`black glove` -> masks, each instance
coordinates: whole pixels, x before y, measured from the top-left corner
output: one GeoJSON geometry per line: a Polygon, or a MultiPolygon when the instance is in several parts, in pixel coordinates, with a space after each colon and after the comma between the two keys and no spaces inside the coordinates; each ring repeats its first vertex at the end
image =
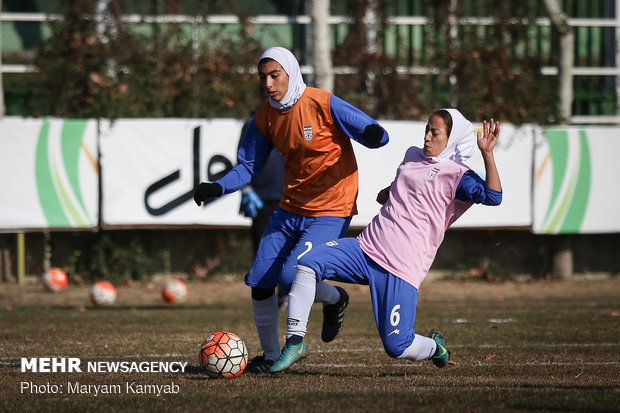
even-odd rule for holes
{"type": "Polygon", "coordinates": [[[378,145],[380,143],[385,131],[382,127],[377,124],[369,124],[365,129],[363,135],[363,139],[370,144],[374,146],[378,145]]]}
{"type": "Polygon", "coordinates": [[[194,200],[199,207],[201,202],[205,202],[211,198],[221,196],[223,191],[221,185],[217,183],[209,183],[201,182],[196,188],[194,192],[194,200]]]}

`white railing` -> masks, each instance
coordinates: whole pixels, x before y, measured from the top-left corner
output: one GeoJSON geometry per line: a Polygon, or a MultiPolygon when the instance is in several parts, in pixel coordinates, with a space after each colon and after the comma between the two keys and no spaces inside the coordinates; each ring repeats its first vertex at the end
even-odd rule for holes
{"type": "MultiPolygon", "coordinates": [[[[265,15],[253,16],[243,20],[234,15],[193,16],[187,15],[162,15],[154,16],[132,14],[121,16],[121,21],[128,23],[162,23],[193,24],[196,31],[197,26],[203,24],[237,24],[244,21],[250,24],[311,24],[311,16],[303,15],[292,16],[274,15],[265,15]]],[[[615,76],[618,87],[618,94],[620,99],[620,56],[620,48],[617,44],[616,51],[616,67],[574,67],[572,71],[573,75],[584,76],[615,76]]],[[[8,21],[19,22],[44,22],[61,20],[64,16],[57,14],[31,13],[16,13],[6,12],[0,14],[0,23],[8,21]]],[[[572,27],[592,27],[603,28],[607,27],[616,29],[616,38],[620,40],[620,20],[617,16],[615,19],[572,18],[568,20],[572,27]]],[[[399,66],[395,69],[400,74],[422,75],[429,74],[448,73],[450,70],[433,67],[411,66],[399,66]]],[[[386,18],[387,23],[393,25],[425,25],[431,22],[429,18],[421,16],[395,16],[386,18]]],[[[571,123],[595,123],[620,124],[620,115],[614,116],[575,116],[571,118],[571,123]]],[[[465,17],[457,19],[457,24],[466,25],[490,26],[498,23],[498,19],[481,17],[465,17]]],[[[36,72],[36,68],[32,65],[14,64],[1,64],[0,73],[25,73],[36,72]]],[[[330,16],[327,23],[331,25],[354,23],[354,19],[347,16],[330,16]]],[[[333,68],[336,75],[357,73],[357,68],[345,66],[338,66],[333,68]]],[[[553,65],[541,68],[542,75],[557,75],[559,69],[553,65]]],[[[533,23],[537,26],[551,26],[549,18],[536,18],[533,23]]],[[[531,23],[526,19],[511,19],[507,23],[518,24],[526,24],[531,23]]],[[[302,66],[302,74],[313,74],[313,68],[309,66],[302,66]]]]}

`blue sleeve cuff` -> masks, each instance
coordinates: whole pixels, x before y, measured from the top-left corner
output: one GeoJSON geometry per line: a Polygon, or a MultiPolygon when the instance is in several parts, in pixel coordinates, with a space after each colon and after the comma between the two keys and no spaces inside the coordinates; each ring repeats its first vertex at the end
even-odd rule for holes
{"type": "Polygon", "coordinates": [[[334,95],[330,97],[330,112],[338,129],[357,142],[369,148],[378,148],[386,145],[389,140],[389,134],[375,120],[359,109],[334,95]],[[378,125],[383,132],[381,138],[371,143],[364,139],[364,133],[367,127],[372,124],[378,125]]]}
{"type": "Polygon", "coordinates": [[[223,194],[228,194],[243,188],[251,182],[262,170],[273,147],[273,143],[263,136],[252,119],[248,126],[246,133],[242,140],[238,150],[237,159],[238,163],[223,177],[215,182],[222,186],[223,194]]]}
{"type": "Polygon", "coordinates": [[[472,202],[489,206],[496,206],[501,204],[503,195],[502,191],[497,191],[487,187],[484,180],[472,170],[468,170],[463,176],[460,181],[455,195],[456,199],[465,202],[472,202]]]}

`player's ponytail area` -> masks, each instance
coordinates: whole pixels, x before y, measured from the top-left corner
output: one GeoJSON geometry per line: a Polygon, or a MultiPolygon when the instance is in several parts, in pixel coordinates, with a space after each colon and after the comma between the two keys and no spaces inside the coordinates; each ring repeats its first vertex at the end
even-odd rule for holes
{"type": "MultiPolygon", "coordinates": [[[[162,302],[160,290],[148,285],[117,286],[117,302],[109,306],[90,305],[88,288],[70,285],[60,293],[51,293],[39,285],[1,285],[0,301],[0,411],[206,411],[302,411],[306,412],[375,411],[620,411],[620,280],[617,276],[552,283],[542,281],[503,283],[428,281],[422,287],[417,310],[416,332],[422,335],[435,328],[444,332],[452,364],[439,370],[429,361],[412,362],[387,356],[378,337],[367,287],[340,284],[351,295],[341,334],[331,343],[321,342],[321,305],[314,305],[305,340],[310,355],[279,375],[242,373],[233,379],[212,379],[202,368],[198,355],[204,339],[216,331],[230,331],[242,338],[251,359],[260,349],[253,321],[249,288],[236,281],[188,282],[188,296],[183,303],[172,305],[162,302]]],[[[280,313],[280,336],[284,344],[284,312],[280,313]]]]}

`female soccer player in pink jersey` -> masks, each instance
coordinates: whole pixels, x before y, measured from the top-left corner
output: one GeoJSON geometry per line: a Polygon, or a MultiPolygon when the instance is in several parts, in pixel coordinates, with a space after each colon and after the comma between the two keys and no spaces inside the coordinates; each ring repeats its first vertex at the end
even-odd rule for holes
{"type": "Polygon", "coordinates": [[[485,164],[486,182],[462,162],[472,156],[476,142],[472,125],[457,109],[440,109],[430,114],[422,148],[414,146],[408,149],[391,185],[380,192],[377,199],[384,206],[357,238],[340,238],[318,246],[299,259],[295,278],[289,296],[287,327],[287,340],[280,357],[269,370],[273,373],[287,369],[291,364],[307,355],[308,351],[303,341],[317,283],[325,279],[349,283],[369,285],[376,323],[385,350],[391,357],[418,360],[431,359],[437,367],[445,367],[450,357],[443,334],[433,329],[428,338],[414,332],[418,290],[432,263],[448,227],[472,204],[500,205],[502,197],[502,188],[493,153],[500,132],[499,123],[483,121],[483,131],[478,133],[477,144],[485,164]]]}
{"type": "MultiPolygon", "coordinates": [[[[305,86],[298,62],[290,51],[280,46],[265,50],[258,63],[258,71],[261,85],[269,98],[254,114],[238,153],[238,164],[222,178],[212,183],[201,183],[195,190],[194,198],[197,204],[242,189],[261,171],[273,146],[285,157],[285,181],[281,200],[265,230],[253,263],[244,281],[251,287],[255,323],[264,354],[251,360],[247,368],[247,372],[266,373],[280,354],[278,330],[278,308],[275,289],[278,285],[281,293],[287,294],[294,277],[297,260],[315,246],[345,235],[352,216],[357,213],[358,171],[351,139],[369,148],[378,148],[389,142],[388,134],[379,124],[365,113],[327,91],[305,86]]],[[[348,302],[348,295],[344,289],[320,281],[316,286],[316,300],[324,303],[322,341],[331,342],[341,329],[344,310],[348,302]]]]}

